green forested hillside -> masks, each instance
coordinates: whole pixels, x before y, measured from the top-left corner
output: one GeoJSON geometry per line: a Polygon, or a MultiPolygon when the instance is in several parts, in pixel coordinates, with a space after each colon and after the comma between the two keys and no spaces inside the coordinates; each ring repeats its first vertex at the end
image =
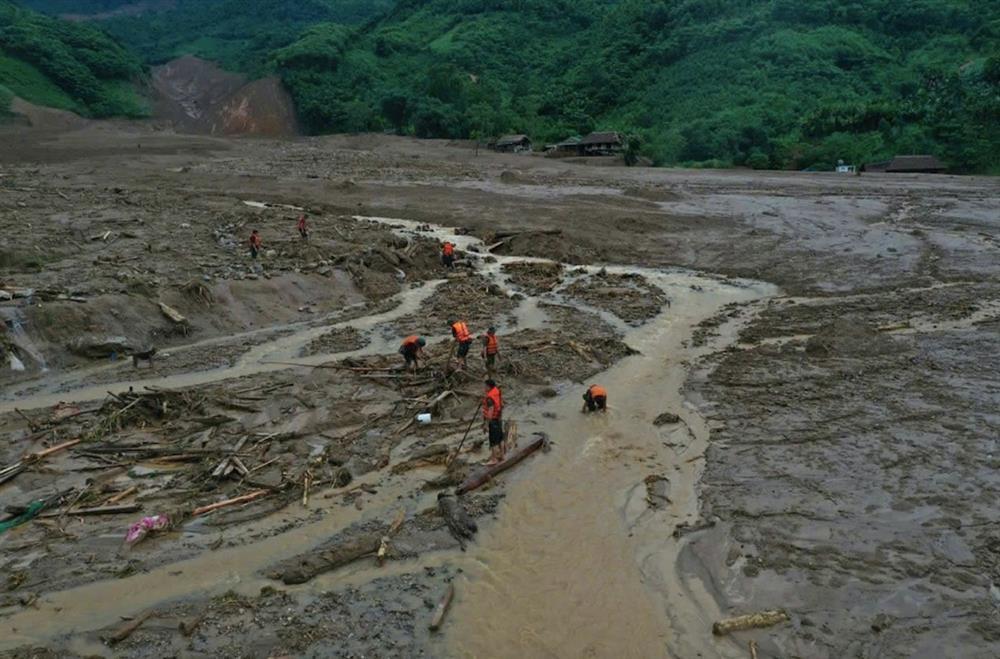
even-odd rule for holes
{"type": "MultiPolygon", "coordinates": [[[[359,24],[391,6],[391,0],[228,0],[178,0],[175,9],[132,16],[119,16],[100,23],[103,27],[146,58],[149,63],[161,63],[182,55],[191,54],[218,62],[225,68],[255,76],[267,74],[270,53],[295,41],[305,28],[320,22],[334,22],[347,25],[359,24]]],[[[54,0],[32,0],[37,4],[48,4],[54,0]]]]}
{"type": "MultiPolygon", "coordinates": [[[[176,10],[117,17],[99,23],[151,63],[193,53],[251,75],[279,72],[295,98],[303,124],[312,132],[387,130],[430,137],[487,137],[506,132],[527,132],[540,143],[600,129],[623,131],[638,138],[642,152],[658,163],[789,168],[830,167],[840,158],[856,163],[887,158],[898,153],[934,153],[955,171],[1000,172],[1000,0],[518,0],[178,0],[176,10]]],[[[64,0],[28,0],[36,6],[53,9],[64,0]]],[[[117,0],[87,0],[95,6],[122,4],[117,0]]]]}
{"type": "Polygon", "coordinates": [[[458,137],[518,131],[547,142],[594,129],[618,129],[641,136],[644,152],[658,162],[800,168],[814,165],[829,167],[840,157],[856,163],[900,153],[933,152],[958,170],[997,171],[1000,142],[1000,0],[584,0],[403,0],[385,18],[354,33],[327,24],[311,28],[298,43],[275,53],[274,60],[296,98],[305,124],[315,131],[393,128],[423,136],[458,137]]]}
{"type": "Polygon", "coordinates": [[[86,116],[141,116],[145,111],[134,86],[144,76],[144,68],[136,57],[98,29],[51,18],[17,6],[6,0],[0,0],[0,105],[5,109],[14,94],[37,104],[75,111],[86,116]]]}

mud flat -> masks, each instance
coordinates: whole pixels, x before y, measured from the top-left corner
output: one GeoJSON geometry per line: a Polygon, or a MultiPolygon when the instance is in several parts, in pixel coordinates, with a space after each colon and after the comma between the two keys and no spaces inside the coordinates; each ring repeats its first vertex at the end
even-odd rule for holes
{"type": "Polygon", "coordinates": [[[42,514],[0,535],[0,656],[516,656],[745,657],[753,640],[763,656],[996,656],[1000,654],[997,489],[997,330],[1000,325],[1000,186],[991,179],[605,169],[525,157],[473,154],[462,145],[369,136],[270,142],[179,137],[144,126],[94,123],[71,129],[10,132],[0,159],[0,280],[4,350],[25,368],[0,370],[0,469],[15,465],[16,477],[0,485],[4,515],[17,516],[35,501],[50,501],[42,514]],[[453,471],[443,465],[474,414],[485,369],[475,352],[464,375],[447,372],[449,316],[464,317],[477,335],[494,324],[502,337],[499,376],[522,443],[543,432],[552,445],[460,502],[479,532],[459,541],[429,482],[456,481],[476,468],[478,427],[453,471]],[[788,623],[714,638],[711,625],[721,618],[777,608],[788,610],[788,623]],[[399,374],[398,341],[413,332],[429,338],[427,369],[414,379],[399,374]],[[581,393],[593,381],[611,389],[611,413],[595,418],[579,414],[581,393]],[[129,525],[159,513],[172,523],[129,549],[122,541],[129,525]],[[438,242],[455,241],[464,263],[454,275],[439,268],[438,242]],[[426,628],[448,586],[456,593],[440,633],[426,628]],[[265,254],[254,263],[242,247],[252,226],[265,234],[265,254]],[[308,242],[294,235],[294,219],[306,211],[314,229],[308,242]],[[134,367],[128,355],[152,346],[161,359],[134,367]],[[76,439],[83,441],[38,461],[28,456],[76,439]],[[113,505],[129,512],[90,514],[113,505]]]}

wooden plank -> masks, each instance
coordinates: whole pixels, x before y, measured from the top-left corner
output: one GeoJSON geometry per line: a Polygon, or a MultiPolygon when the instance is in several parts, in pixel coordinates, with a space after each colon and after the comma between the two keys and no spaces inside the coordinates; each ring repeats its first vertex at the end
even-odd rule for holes
{"type": "Polygon", "coordinates": [[[447,589],[444,595],[438,603],[435,610],[429,625],[430,631],[438,631],[441,627],[454,597],[455,589],[453,584],[449,584],[447,589]]]}
{"type": "Polygon", "coordinates": [[[773,626],[791,620],[784,610],[770,610],[757,613],[739,616],[719,621],[713,625],[713,635],[725,635],[734,632],[773,626]]]}

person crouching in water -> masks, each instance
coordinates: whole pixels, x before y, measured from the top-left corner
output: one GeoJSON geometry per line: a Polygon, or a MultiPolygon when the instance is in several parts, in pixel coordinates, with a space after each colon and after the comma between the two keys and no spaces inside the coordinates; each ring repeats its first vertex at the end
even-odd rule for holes
{"type": "Polygon", "coordinates": [[[488,378],[485,382],[485,395],[483,399],[483,408],[484,428],[488,435],[491,454],[490,460],[485,464],[490,465],[499,464],[504,458],[504,435],[502,418],[503,404],[501,391],[494,380],[488,378]]]}
{"type": "Polygon", "coordinates": [[[423,354],[423,349],[426,345],[425,338],[414,335],[405,339],[400,347],[399,352],[405,359],[405,369],[415,373],[419,367],[419,359],[423,354]]]}
{"type": "Polygon", "coordinates": [[[607,413],[607,393],[606,389],[598,385],[594,384],[587,390],[583,396],[584,404],[581,412],[595,412],[599,410],[603,413],[607,413]]]}

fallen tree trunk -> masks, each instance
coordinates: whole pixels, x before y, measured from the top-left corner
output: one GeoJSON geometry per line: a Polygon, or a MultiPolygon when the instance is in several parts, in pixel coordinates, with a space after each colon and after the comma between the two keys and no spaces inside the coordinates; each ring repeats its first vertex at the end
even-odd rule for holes
{"type": "Polygon", "coordinates": [[[713,635],[725,635],[734,632],[773,626],[791,620],[784,610],[771,610],[757,613],[744,615],[719,621],[713,624],[713,635]]]}
{"type": "Polygon", "coordinates": [[[271,577],[279,579],[286,585],[292,585],[305,583],[322,573],[328,572],[370,555],[377,553],[381,545],[384,532],[366,534],[349,539],[331,548],[308,554],[292,559],[291,564],[275,573],[271,577]]]}
{"type": "Polygon", "coordinates": [[[545,442],[545,437],[539,437],[522,447],[498,464],[486,468],[472,475],[456,489],[456,494],[461,495],[475,490],[484,485],[497,475],[511,468],[542,447],[545,442]]]}
{"type": "Polygon", "coordinates": [[[453,584],[449,584],[447,589],[444,595],[438,603],[435,610],[429,625],[430,631],[438,631],[442,625],[445,617],[449,609],[454,596],[455,590],[453,584]]]}
{"type": "Polygon", "coordinates": [[[563,233],[561,229],[540,230],[499,230],[494,232],[494,238],[499,241],[500,240],[508,239],[524,235],[546,235],[559,236],[563,233]]]}

